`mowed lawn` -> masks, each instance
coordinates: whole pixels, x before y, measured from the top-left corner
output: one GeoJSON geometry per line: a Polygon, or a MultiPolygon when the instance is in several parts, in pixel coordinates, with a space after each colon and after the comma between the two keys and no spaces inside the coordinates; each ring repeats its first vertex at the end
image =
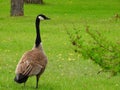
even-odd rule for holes
{"type": "MultiPolygon", "coordinates": [[[[0,56],[0,90],[35,90],[36,81],[36,77],[29,78],[27,82],[25,88],[23,84],[18,84],[14,82],[15,70],[17,64],[19,60],[25,51],[32,49],[35,41],[35,21],[36,15],[42,13],[51,18],[51,21],[45,21],[41,22],[41,34],[43,47],[45,52],[48,57],[48,64],[46,69],[44,73],[41,77],[39,82],[39,86],[38,90],[120,90],[120,75],[113,77],[109,78],[110,73],[106,72],[101,72],[103,73],[97,74],[97,73],[101,68],[90,60],[85,60],[78,54],[74,52],[74,48],[70,42],[69,37],[66,33],[66,29],[71,31],[75,29],[85,30],[86,26],[90,26],[90,30],[98,30],[110,40],[113,42],[120,42],[119,37],[120,39],[120,18],[115,19],[115,15],[118,14],[120,15],[120,0],[61,0],[45,0],[45,5],[25,4],[24,7],[24,17],[10,17],[10,0],[0,0],[0,56]]],[[[85,35],[87,37],[86,33],[85,35]]]]}

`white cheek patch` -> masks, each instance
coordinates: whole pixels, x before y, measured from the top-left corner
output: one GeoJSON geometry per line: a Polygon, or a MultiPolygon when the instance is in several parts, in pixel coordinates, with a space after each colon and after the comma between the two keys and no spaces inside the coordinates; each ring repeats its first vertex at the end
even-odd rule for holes
{"type": "Polygon", "coordinates": [[[38,17],[40,20],[44,20],[44,18],[40,16],[38,17]]]}

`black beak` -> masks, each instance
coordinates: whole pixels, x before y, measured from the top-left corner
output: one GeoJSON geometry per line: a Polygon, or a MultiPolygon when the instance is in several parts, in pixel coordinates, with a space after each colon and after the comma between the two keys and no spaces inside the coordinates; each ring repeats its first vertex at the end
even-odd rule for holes
{"type": "Polygon", "coordinates": [[[51,19],[47,17],[45,20],[49,20],[51,19]]]}

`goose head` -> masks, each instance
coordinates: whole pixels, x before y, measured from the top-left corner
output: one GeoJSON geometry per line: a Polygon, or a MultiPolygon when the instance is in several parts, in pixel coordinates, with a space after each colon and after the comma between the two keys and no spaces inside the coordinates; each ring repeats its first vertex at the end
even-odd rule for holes
{"type": "Polygon", "coordinates": [[[41,14],[37,16],[37,19],[42,20],[49,20],[51,19],[46,16],[42,14],[41,14]]]}

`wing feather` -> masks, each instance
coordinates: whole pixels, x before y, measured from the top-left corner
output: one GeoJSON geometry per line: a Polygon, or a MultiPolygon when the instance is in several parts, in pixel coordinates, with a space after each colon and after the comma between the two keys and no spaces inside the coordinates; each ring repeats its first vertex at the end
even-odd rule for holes
{"type": "Polygon", "coordinates": [[[47,61],[42,61],[43,59],[41,58],[45,58],[44,55],[42,56],[41,54],[44,54],[40,52],[36,50],[37,51],[31,50],[33,51],[29,51],[23,55],[17,66],[15,73],[17,74],[21,74],[26,76],[30,76],[39,74],[41,72],[42,68],[46,67],[45,66],[44,62],[45,62],[47,61]]]}
{"type": "Polygon", "coordinates": [[[40,72],[43,67],[43,66],[38,64],[37,62],[33,62],[32,60],[27,60],[19,64],[18,65],[16,69],[16,74],[19,73],[23,74],[21,75],[29,76],[36,75],[40,72]]]}

